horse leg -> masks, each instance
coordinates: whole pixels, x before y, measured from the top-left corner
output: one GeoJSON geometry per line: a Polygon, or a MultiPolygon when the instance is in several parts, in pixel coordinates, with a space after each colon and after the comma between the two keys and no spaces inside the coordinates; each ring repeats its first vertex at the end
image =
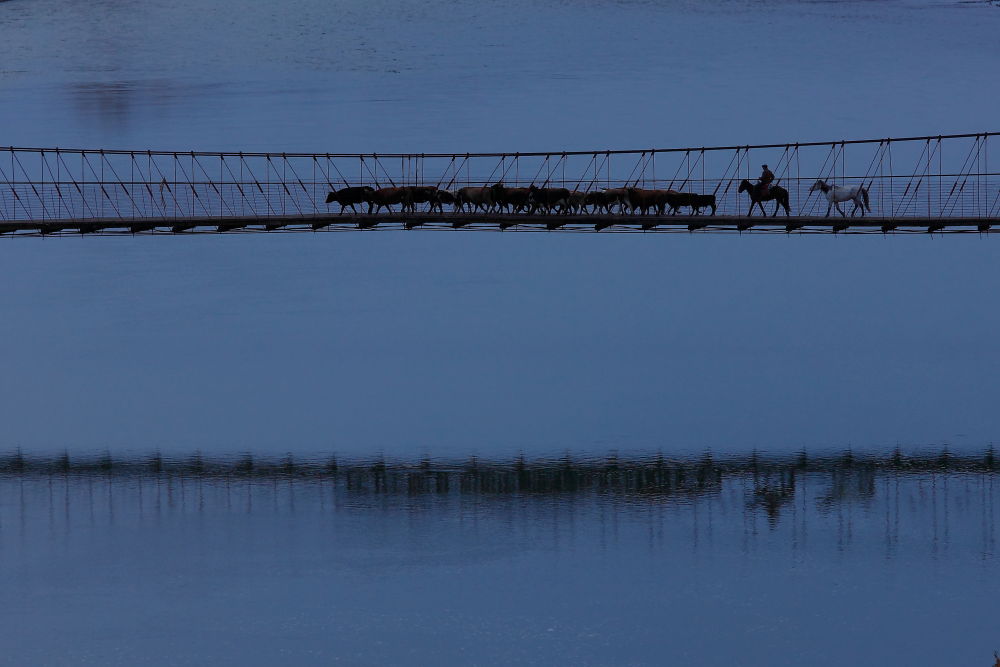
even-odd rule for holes
{"type": "Polygon", "coordinates": [[[832,202],[828,202],[828,209],[825,216],[823,217],[829,217],[830,215],[833,204],[832,202]]]}
{"type": "Polygon", "coordinates": [[[846,217],[846,215],[843,211],[839,205],[840,202],[835,202],[835,204],[836,208],[841,215],[842,217],[846,217]]]}
{"type": "Polygon", "coordinates": [[[766,217],[767,216],[766,211],[766,210],[763,205],[763,201],[757,201],[757,204],[761,211],[762,215],[766,217]]]}

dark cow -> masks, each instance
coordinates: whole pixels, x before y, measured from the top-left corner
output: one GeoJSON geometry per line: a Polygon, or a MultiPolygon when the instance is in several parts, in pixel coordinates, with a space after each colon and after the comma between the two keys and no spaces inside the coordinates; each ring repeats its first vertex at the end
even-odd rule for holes
{"type": "Polygon", "coordinates": [[[381,208],[385,207],[391,214],[393,205],[401,204],[405,203],[407,188],[403,187],[387,187],[375,190],[369,194],[370,213],[372,212],[371,207],[374,206],[374,213],[378,213],[381,208]]]}
{"type": "Polygon", "coordinates": [[[533,185],[529,187],[528,201],[529,205],[529,214],[534,214],[540,210],[550,214],[556,208],[563,210],[567,207],[570,195],[570,191],[565,188],[539,188],[533,185]]]}
{"type": "Polygon", "coordinates": [[[671,215],[676,215],[682,207],[691,207],[691,214],[694,215],[700,214],[701,209],[705,207],[711,207],[713,216],[715,214],[717,205],[715,195],[705,195],[693,193],[683,193],[670,190],[668,195],[667,202],[670,208],[671,215]]]}
{"type": "Polygon", "coordinates": [[[588,193],[578,190],[570,191],[567,208],[570,212],[575,214],[584,213],[587,200],[588,193]]]}
{"type": "Polygon", "coordinates": [[[693,214],[696,215],[700,214],[702,208],[706,207],[710,207],[712,210],[711,216],[716,214],[717,205],[716,196],[713,194],[691,194],[690,204],[693,210],[693,214]]]}
{"type": "Polygon", "coordinates": [[[429,203],[433,204],[436,202],[438,189],[436,186],[407,186],[403,188],[404,190],[403,211],[416,212],[416,204],[429,203]]]}
{"type": "Polygon", "coordinates": [[[653,208],[654,214],[662,215],[668,200],[671,191],[667,190],[653,189],[627,188],[626,191],[625,202],[629,208],[630,212],[634,214],[637,209],[641,211],[642,215],[648,214],[649,209],[653,208]]]}
{"type": "Polygon", "coordinates": [[[436,209],[443,214],[443,206],[446,204],[455,205],[457,200],[453,192],[446,190],[436,189],[434,195],[433,199],[430,203],[430,212],[432,212],[436,209]]]}
{"type": "Polygon", "coordinates": [[[627,203],[627,188],[608,188],[603,190],[606,202],[606,209],[609,215],[616,204],[619,206],[619,212],[623,214],[627,203]]]}
{"type": "Polygon", "coordinates": [[[607,194],[603,191],[588,192],[584,201],[584,206],[591,206],[594,213],[598,213],[602,212],[607,213],[609,212],[609,199],[607,194]]]}
{"type": "Polygon", "coordinates": [[[494,202],[492,188],[490,187],[462,187],[455,193],[456,205],[456,211],[463,211],[467,204],[469,208],[469,212],[473,212],[477,210],[490,211],[493,207],[494,202]]]}
{"type": "MultiPolygon", "coordinates": [[[[373,188],[366,186],[358,186],[356,187],[348,187],[338,190],[330,191],[325,200],[326,205],[335,202],[341,204],[341,214],[347,206],[350,206],[355,213],[357,213],[356,204],[369,203],[369,199],[372,192],[374,192],[373,188]]],[[[369,213],[371,208],[369,204],[369,213]]]]}
{"type": "Polygon", "coordinates": [[[501,211],[519,213],[525,210],[528,206],[529,192],[529,188],[507,188],[501,181],[491,186],[493,201],[501,211]]]}

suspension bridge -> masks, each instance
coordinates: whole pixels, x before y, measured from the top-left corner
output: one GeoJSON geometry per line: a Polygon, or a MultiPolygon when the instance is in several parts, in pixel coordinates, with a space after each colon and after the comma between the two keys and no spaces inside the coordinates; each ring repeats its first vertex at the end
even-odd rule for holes
{"type": "Polygon", "coordinates": [[[1000,157],[996,153],[998,131],[969,134],[779,144],[624,150],[505,153],[364,154],[106,150],[8,147],[0,149],[0,237],[88,235],[312,232],[445,229],[553,232],[646,233],[991,233],[1000,222],[1000,157]],[[714,196],[717,210],[642,213],[626,209],[553,208],[530,213],[508,209],[434,207],[432,202],[356,211],[327,201],[328,192],[345,188],[429,188],[445,193],[500,184],[509,188],[562,188],[581,195],[618,189],[663,190],[714,196]],[[790,213],[771,216],[752,211],[749,196],[738,189],[743,179],[754,181],[762,164],[770,164],[778,185],[789,191],[790,213]],[[827,198],[812,186],[819,180],[841,187],[862,186],[868,191],[871,211],[864,215],[828,215],[827,198]]]}

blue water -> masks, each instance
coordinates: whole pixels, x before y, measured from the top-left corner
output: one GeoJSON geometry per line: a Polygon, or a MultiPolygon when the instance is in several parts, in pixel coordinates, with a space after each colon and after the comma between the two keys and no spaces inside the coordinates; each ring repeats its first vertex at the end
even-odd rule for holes
{"type": "MultiPolygon", "coordinates": [[[[384,233],[217,237],[0,239],[5,288],[0,291],[0,450],[45,453],[329,455],[394,458],[607,455],[610,451],[687,454],[910,448],[928,444],[978,452],[997,438],[996,253],[993,238],[428,234],[384,233]]],[[[250,509],[210,490],[203,504],[151,506],[156,481],[14,477],[0,480],[1,636],[6,664],[346,663],[351,664],[986,664],[998,648],[995,556],[982,540],[995,526],[991,476],[955,479],[930,501],[928,481],[903,481],[900,549],[885,555],[886,492],[831,508],[809,492],[796,495],[800,524],[784,517],[773,527],[738,486],[696,504],[633,504],[598,496],[449,499],[438,503],[347,494],[336,508],[313,487],[264,491],[250,509]]],[[[521,151],[777,142],[996,130],[999,9],[982,2],[405,2],[165,3],[14,0],[0,4],[0,141],[3,145],[287,151],[521,151]]]]}

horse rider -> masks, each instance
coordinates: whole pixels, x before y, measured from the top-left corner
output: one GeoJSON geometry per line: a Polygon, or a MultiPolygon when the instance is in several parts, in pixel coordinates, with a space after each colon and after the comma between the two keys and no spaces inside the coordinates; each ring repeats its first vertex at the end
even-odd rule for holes
{"type": "Polygon", "coordinates": [[[768,165],[764,164],[762,167],[762,173],[758,180],[758,191],[761,198],[767,197],[771,183],[774,181],[774,174],[769,170],[768,165]]]}

